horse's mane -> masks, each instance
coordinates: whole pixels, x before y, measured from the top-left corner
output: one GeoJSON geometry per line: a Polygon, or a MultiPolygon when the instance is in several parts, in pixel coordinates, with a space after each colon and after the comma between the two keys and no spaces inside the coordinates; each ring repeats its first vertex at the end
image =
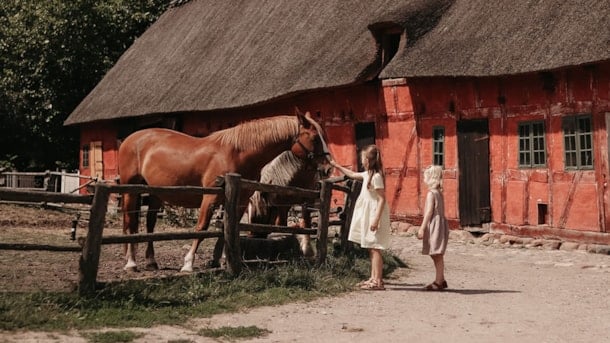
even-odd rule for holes
{"type": "MultiPolygon", "coordinates": [[[[290,151],[285,151],[270,162],[261,170],[261,175],[260,182],[270,184],[282,186],[289,186],[294,179],[307,168],[305,161],[297,157],[290,151]]],[[[261,219],[268,215],[268,207],[274,205],[279,205],[274,203],[278,194],[264,193],[257,191],[250,197],[250,202],[252,213],[250,219],[254,222],[265,221],[268,219],[261,219]]],[[[309,186],[303,184],[294,186],[308,188],[309,186]]],[[[312,177],[317,179],[317,172],[312,177]]]]}
{"type": "Polygon", "coordinates": [[[261,169],[261,175],[260,182],[264,183],[287,186],[296,175],[300,169],[304,167],[304,161],[296,156],[290,151],[285,151],[279,155],[261,169]]]}
{"type": "Polygon", "coordinates": [[[236,150],[248,150],[264,148],[268,144],[282,141],[293,138],[298,134],[298,120],[293,116],[275,116],[277,117],[262,118],[243,123],[239,125],[212,133],[209,137],[220,142],[221,144],[233,146],[236,150]]]}

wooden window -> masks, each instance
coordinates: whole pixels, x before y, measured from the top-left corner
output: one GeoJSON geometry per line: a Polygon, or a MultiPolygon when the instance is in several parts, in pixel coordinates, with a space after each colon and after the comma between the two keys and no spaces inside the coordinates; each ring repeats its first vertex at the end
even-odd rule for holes
{"type": "Polygon", "coordinates": [[[563,117],[564,151],[565,153],[564,160],[566,170],[593,169],[592,129],[591,115],[579,115],[577,116],[563,117]]]}
{"type": "Polygon", "coordinates": [[[519,124],[518,132],[519,138],[519,168],[527,168],[542,167],[546,166],[545,132],[544,122],[524,122],[519,124]]]}
{"type": "Polygon", "coordinates": [[[84,168],[88,168],[90,164],[89,158],[90,146],[87,144],[82,146],[82,167],[84,168]]]}
{"type": "Polygon", "coordinates": [[[433,164],[435,165],[444,166],[444,158],[445,136],[445,130],[443,126],[438,126],[433,128],[433,164]]]}

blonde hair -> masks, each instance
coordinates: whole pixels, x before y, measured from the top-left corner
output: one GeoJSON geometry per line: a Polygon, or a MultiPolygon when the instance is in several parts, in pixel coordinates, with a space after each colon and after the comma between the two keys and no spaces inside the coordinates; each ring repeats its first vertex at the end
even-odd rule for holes
{"type": "Polygon", "coordinates": [[[370,177],[368,181],[367,188],[369,188],[371,184],[372,177],[375,173],[379,173],[384,181],[385,183],[385,179],[383,171],[383,166],[381,158],[381,154],[379,148],[375,145],[369,145],[364,147],[361,152],[361,156],[368,161],[368,167],[367,171],[370,177]]]}
{"type": "Polygon", "coordinates": [[[437,189],[442,190],[442,167],[437,165],[432,165],[427,167],[424,171],[424,181],[430,189],[437,189]]]}

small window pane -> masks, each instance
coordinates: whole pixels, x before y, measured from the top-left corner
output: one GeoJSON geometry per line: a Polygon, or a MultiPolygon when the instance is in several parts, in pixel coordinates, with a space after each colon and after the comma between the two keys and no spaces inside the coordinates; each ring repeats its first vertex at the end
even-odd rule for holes
{"type": "Polygon", "coordinates": [[[433,127],[433,164],[435,165],[444,166],[444,146],[445,132],[444,127],[433,127]]]}
{"type": "Polygon", "coordinates": [[[564,139],[565,161],[565,169],[589,169],[593,167],[592,127],[591,119],[591,115],[586,115],[582,116],[571,116],[563,118],[564,139]]]}
{"type": "Polygon", "coordinates": [[[519,124],[518,133],[519,131],[519,166],[522,168],[542,167],[546,165],[545,135],[544,124],[543,122],[524,122],[519,124]]]}
{"type": "Polygon", "coordinates": [[[90,151],[89,145],[84,145],[82,148],[82,167],[86,168],[89,167],[89,149],[90,151]]]}

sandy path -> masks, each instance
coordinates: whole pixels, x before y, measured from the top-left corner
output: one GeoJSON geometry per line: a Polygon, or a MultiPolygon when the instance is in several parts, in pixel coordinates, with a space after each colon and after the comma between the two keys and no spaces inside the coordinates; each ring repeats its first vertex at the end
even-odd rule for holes
{"type": "MultiPolygon", "coordinates": [[[[501,245],[486,246],[451,240],[446,258],[447,276],[450,290],[443,292],[422,292],[421,287],[433,279],[433,270],[430,258],[419,254],[420,242],[411,237],[393,236],[393,251],[409,264],[410,272],[398,271],[387,283],[387,291],[357,291],[338,297],[321,299],[311,302],[253,309],[244,313],[224,314],[205,319],[196,319],[181,327],[158,327],[150,329],[132,329],[146,334],[137,342],[164,342],[181,340],[185,342],[216,342],[211,339],[195,335],[199,328],[229,326],[255,326],[272,331],[268,336],[239,342],[514,342],[598,342],[607,340],[610,335],[610,256],[576,251],[545,250],[508,247],[501,245]]],[[[11,342],[85,342],[83,338],[54,334],[30,334],[3,336],[0,341],[11,342]]]]}

